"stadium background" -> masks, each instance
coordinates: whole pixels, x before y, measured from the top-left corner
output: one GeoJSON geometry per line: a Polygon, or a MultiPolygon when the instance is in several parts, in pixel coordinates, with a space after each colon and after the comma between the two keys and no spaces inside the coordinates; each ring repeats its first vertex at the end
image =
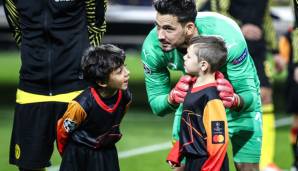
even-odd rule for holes
{"type": "MultiPolygon", "coordinates": [[[[149,170],[160,171],[164,171],[171,170],[165,161],[166,156],[170,148],[171,130],[173,115],[168,115],[165,117],[158,117],[153,115],[148,107],[147,98],[144,85],[143,69],[140,60],[140,44],[144,38],[144,34],[148,32],[152,27],[152,10],[148,5],[147,1],[139,1],[135,0],[130,2],[140,6],[121,6],[115,5],[109,10],[108,23],[108,30],[104,40],[105,43],[114,43],[127,50],[127,63],[128,67],[131,72],[131,77],[129,85],[133,93],[133,103],[122,124],[121,128],[124,136],[121,141],[117,144],[119,153],[121,171],[145,171],[149,170]],[[117,18],[118,14],[113,12],[120,10],[142,12],[145,18],[133,20],[125,20],[117,18]]],[[[18,72],[20,65],[19,53],[12,40],[2,15],[0,19],[0,171],[17,171],[16,167],[8,164],[9,142],[12,128],[13,114],[15,95],[18,79],[18,72]]],[[[275,163],[286,171],[291,167],[292,157],[289,141],[289,126],[292,118],[284,113],[284,103],[283,86],[286,73],[278,74],[274,72],[273,67],[271,67],[274,83],[274,101],[277,113],[276,119],[277,119],[276,125],[277,129],[275,163]]],[[[60,162],[60,157],[56,150],[55,151],[51,161],[53,166],[46,170],[51,171],[57,170],[60,162]]],[[[280,35],[287,27],[280,24],[275,24],[280,35]]],[[[287,0],[279,1],[275,1],[275,5],[289,5],[287,0]]],[[[172,71],[173,83],[179,78],[180,74],[172,71]]],[[[289,17],[288,20],[279,20],[284,24],[289,24],[291,20],[289,17]]],[[[272,66],[272,61],[269,55],[267,64],[272,66]]],[[[229,158],[232,159],[231,150],[229,147],[229,158]]],[[[122,1],[123,5],[129,2],[122,1]]],[[[232,162],[229,163],[233,166],[232,162]]]]}

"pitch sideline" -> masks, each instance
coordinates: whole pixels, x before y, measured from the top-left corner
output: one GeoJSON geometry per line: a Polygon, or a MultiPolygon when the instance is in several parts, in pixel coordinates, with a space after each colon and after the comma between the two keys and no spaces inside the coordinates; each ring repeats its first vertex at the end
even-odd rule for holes
{"type": "MultiPolygon", "coordinates": [[[[170,142],[167,142],[163,143],[137,148],[134,149],[121,152],[118,153],[119,158],[126,158],[139,155],[145,154],[149,153],[163,150],[168,149],[171,147],[171,143],[170,142]]],[[[292,119],[292,117],[285,117],[287,118],[283,118],[276,120],[275,125],[276,128],[288,125],[291,123],[292,119]]],[[[59,166],[52,166],[46,169],[48,171],[57,171],[59,170],[59,166]]]]}

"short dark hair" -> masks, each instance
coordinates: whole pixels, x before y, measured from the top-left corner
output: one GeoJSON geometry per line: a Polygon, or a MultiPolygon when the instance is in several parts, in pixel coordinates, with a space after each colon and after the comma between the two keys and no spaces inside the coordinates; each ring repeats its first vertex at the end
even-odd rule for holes
{"type": "Polygon", "coordinates": [[[193,45],[194,52],[197,57],[198,57],[198,61],[205,60],[211,65],[210,70],[212,73],[218,70],[226,63],[227,55],[227,49],[224,41],[222,38],[214,36],[197,36],[191,39],[191,45],[193,45]]]}
{"type": "Polygon", "coordinates": [[[154,0],[153,3],[154,6],[157,12],[163,15],[170,14],[178,17],[178,22],[182,23],[191,22],[195,22],[195,19],[197,15],[196,4],[194,1],[195,0],[154,0]]]}
{"type": "Polygon", "coordinates": [[[86,50],[82,58],[81,63],[81,67],[83,71],[83,75],[86,80],[92,83],[101,82],[107,82],[109,78],[110,73],[123,65],[125,60],[125,52],[121,49],[111,44],[104,44],[106,45],[102,45],[95,47],[91,47],[86,50]]]}

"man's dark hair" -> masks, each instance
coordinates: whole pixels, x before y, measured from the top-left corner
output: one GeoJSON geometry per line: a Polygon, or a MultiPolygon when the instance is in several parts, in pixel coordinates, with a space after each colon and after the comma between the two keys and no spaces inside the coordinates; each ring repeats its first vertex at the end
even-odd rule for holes
{"type": "Polygon", "coordinates": [[[83,75],[86,80],[92,83],[100,82],[104,83],[108,81],[110,73],[123,65],[125,60],[125,54],[123,50],[113,45],[109,44],[104,44],[106,45],[102,45],[95,47],[91,47],[85,51],[81,61],[81,67],[83,71],[83,75]]]}
{"type": "Polygon", "coordinates": [[[157,12],[163,15],[169,14],[178,17],[178,22],[182,23],[191,22],[195,22],[195,19],[197,15],[196,6],[196,4],[194,0],[154,0],[153,3],[154,6],[157,12]]]}
{"type": "Polygon", "coordinates": [[[226,48],[224,40],[221,38],[213,36],[197,36],[193,38],[192,38],[190,43],[193,47],[194,52],[197,57],[198,57],[198,61],[204,60],[208,62],[210,65],[210,72],[214,72],[218,70],[226,63],[227,55],[227,48],[226,48]]]}

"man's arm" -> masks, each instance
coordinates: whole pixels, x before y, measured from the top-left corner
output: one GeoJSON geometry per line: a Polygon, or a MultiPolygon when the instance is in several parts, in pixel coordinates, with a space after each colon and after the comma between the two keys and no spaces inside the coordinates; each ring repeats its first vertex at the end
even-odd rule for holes
{"type": "Polygon", "coordinates": [[[159,116],[163,116],[173,111],[177,108],[168,102],[168,97],[170,90],[170,78],[169,71],[165,68],[161,70],[156,71],[149,66],[143,61],[144,68],[145,72],[145,80],[146,90],[148,98],[149,103],[153,113],[159,116]]]}
{"type": "Polygon", "coordinates": [[[90,44],[93,46],[97,46],[100,45],[100,44],[102,37],[106,30],[106,26],[105,15],[107,7],[107,0],[88,0],[84,3],[86,3],[86,15],[88,24],[88,28],[90,44]]]}
{"type": "Polygon", "coordinates": [[[20,46],[21,42],[21,31],[19,21],[19,16],[20,18],[19,12],[18,12],[15,4],[13,0],[4,0],[4,8],[7,20],[11,30],[14,38],[18,46],[20,46]]]}
{"type": "Polygon", "coordinates": [[[268,4],[266,8],[264,19],[263,29],[264,29],[266,43],[269,50],[270,50],[274,53],[277,53],[278,51],[278,43],[277,34],[273,24],[273,20],[271,16],[270,8],[272,5],[272,0],[268,0],[268,4]]]}
{"type": "Polygon", "coordinates": [[[148,98],[149,103],[153,113],[159,116],[163,116],[169,113],[174,111],[178,107],[171,105],[168,101],[168,96],[171,88],[170,83],[170,74],[168,70],[166,61],[164,61],[164,54],[159,46],[158,40],[154,33],[157,30],[152,30],[149,34],[144,42],[141,55],[141,59],[144,67],[144,71],[146,90],[148,98]]]}
{"type": "Polygon", "coordinates": [[[251,111],[255,110],[255,102],[259,100],[259,84],[256,70],[253,64],[253,61],[248,52],[248,50],[244,41],[239,40],[238,44],[234,47],[230,49],[229,56],[229,61],[227,61],[227,78],[230,82],[235,90],[235,95],[236,93],[239,97],[240,101],[238,108],[235,110],[241,111],[245,110],[246,111],[251,111]]]}

